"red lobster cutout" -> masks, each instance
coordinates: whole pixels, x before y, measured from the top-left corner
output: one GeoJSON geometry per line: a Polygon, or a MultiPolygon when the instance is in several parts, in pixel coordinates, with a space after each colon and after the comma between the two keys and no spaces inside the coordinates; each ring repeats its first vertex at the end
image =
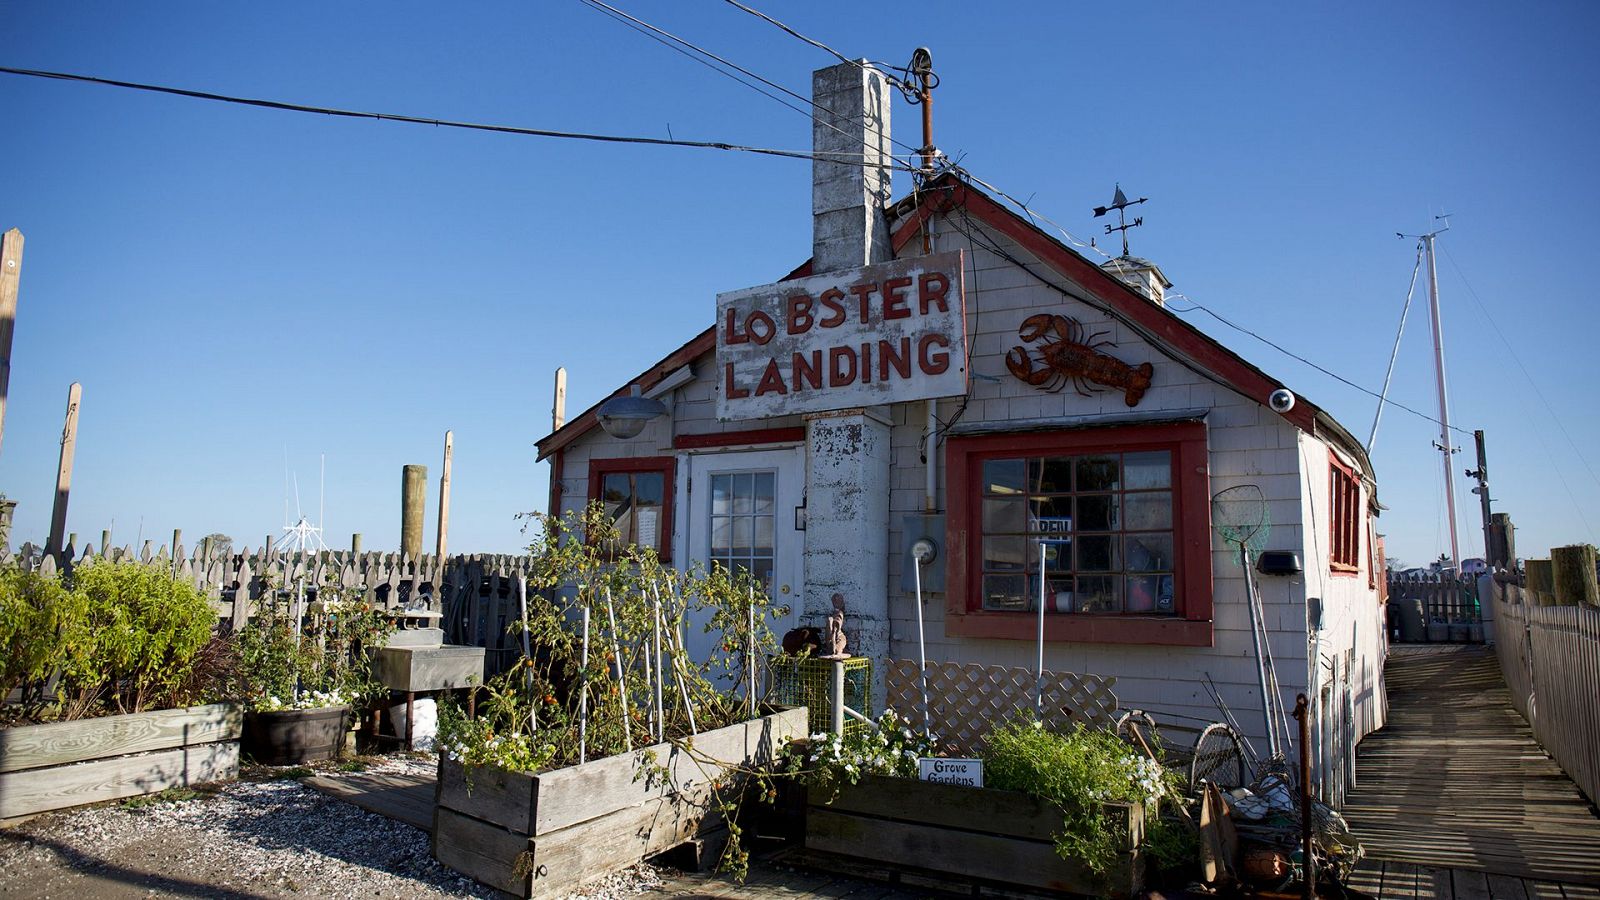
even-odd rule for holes
{"type": "Polygon", "coordinates": [[[1006,362],[1011,374],[1029,384],[1054,392],[1060,391],[1070,380],[1078,394],[1085,396],[1106,388],[1122,390],[1127,407],[1132,407],[1138,404],[1151,384],[1153,366],[1147,362],[1133,366],[1099,351],[1099,347],[1116,346],[1112,341],[1096,340],[1106,333],[1100,331],[1083,338],[1084,328],[1079,320],[1055,314],[1036,314],[1025,319],[1019,329],[1019,338],[1025,342],[1033,342],[1050,333],[1056,338],[1037,345],[1039,369],[1025,346],[1016,346],[1007,353],[1006,362]]]}

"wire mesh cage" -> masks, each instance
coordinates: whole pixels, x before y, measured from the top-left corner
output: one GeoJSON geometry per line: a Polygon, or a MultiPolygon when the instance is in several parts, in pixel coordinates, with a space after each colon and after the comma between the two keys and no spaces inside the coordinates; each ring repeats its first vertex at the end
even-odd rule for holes
{"type": "MultiPolygon", "coordinates": [[[[808,731],[813,734],[829,731],[832,714],[832,697],[831,682],[836,661],[811,657],[778,656],[770,660],[771,690],[768,700],[779,705],[790,706],[805,705],[808,709],[808,731]]],[[[871,659],[864,657],[851,657],[838,662],[844,669],[844,704],[853,710],[871,719],[871,659]]],[[[844,731],[846,735],[862,732],[870,728],[868,724],[847,715],[844,720],[844,731]]]]}

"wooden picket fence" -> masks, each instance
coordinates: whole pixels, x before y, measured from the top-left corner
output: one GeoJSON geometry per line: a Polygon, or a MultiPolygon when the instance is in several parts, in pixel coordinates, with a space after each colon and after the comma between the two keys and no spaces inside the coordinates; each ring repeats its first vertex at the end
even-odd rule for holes
{"type": "Polygon", "coordinates": [[[1482,621],[1480,604],[1477,597],[1476,576],[1450,573],[1409,576],[1390,575],[1388,579],[1388,595],[1391,602],[1401,600],[1422,600],[1426,622],[1444,624],[1474,624],[1482,621]]]}
{"type": "Polygon", "coordinates": [[[442,559],[430,554],[414,559],[395,553],[329,551],[288,553],[272,550],[218,554],[205,545],[188,554],[180,544],[175,555],[164,545],[156,549],[147,541],[140,550],[114,547],[102,555],[92,546],[48,554],[35,545],[25,543],[15,552],[15,561],[25,569],[52,572],[65,571],[103,559],[115,561],[128,559],[171,568],[174,576],[194,584],[211,598],[220,619],[237,627],[252,615],[257,605],[272,592],[332,584],[357,592],[368,602],[385,609],[416,608],[442,613],[440,624],[449,643],[486,647],[486,674],[494,674],[510,666],[520,652],[520,639],[506,634],[506,627],[518,618],[517,577],[529,574],[531,557],[490,554],[455,555],[442,559]]]}
{"type": "Polygon", "coordinates": [[[1515,708],[1528,720],[1538,741],[1592,802],[1600,803],[1600,699],[1600,608],[1589,606],[1539,606],[1525,604],[1522,589],[1515,585],[1498,585],[1495,593],[1496,653],[1515,708]]]}

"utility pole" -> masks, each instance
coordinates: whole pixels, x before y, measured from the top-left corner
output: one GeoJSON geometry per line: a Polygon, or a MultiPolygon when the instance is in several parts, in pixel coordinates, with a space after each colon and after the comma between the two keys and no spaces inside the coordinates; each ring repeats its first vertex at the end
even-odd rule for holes
{"type": "Polygon", "coordinates": [[[64,427],[62,434],[57,483],[50,530],[45,549],[46,554],[58,552],[63,548],[63,544],[75,451],[76,434],[81,400],[81,384],[74,382],[70,387],[64,427]]]}
{"type": "MultiPolygon", "coordinates": [[[[1495,556],[1490,493],[1488,482],[1484,431],[1480,429],[1474,431],[1476,449],[1477,469],[1464,472],[1467,476],[1476,480],[1478,485],[1471,490],[1479,496],[1484,533],[1485,561],[1492,569],[1495,556]]],[[[1507,568],[1514,566],[1514,562],[1506,561],[1507,568]]]]}
{"type": "Polygon", "coordinates": [[[1443,336],[1437,284],[1434,243],[1436,236],[1449,229],[1447,220],[1444,227],[1420,236],[1425,246],[1439,409],[1440,439],[1435,445],[1442,452],[1450,542],[1450,556],[1453,567],[1459,572],[1460,562],[1453,469],[1451,457],[1455,451],[1451,444],[1443,336]]]}
{"type": "Polygon", "coordinates": [[[8,395],[12,345],[20,281],[20,275],[24,241],[22,233],[15,227],[0,235],[0,438],[3,438],[4,420],[8,395]]]}

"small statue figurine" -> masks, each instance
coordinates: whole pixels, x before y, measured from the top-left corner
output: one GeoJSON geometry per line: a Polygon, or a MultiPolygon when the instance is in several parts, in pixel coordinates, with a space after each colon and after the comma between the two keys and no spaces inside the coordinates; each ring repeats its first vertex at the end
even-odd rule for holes
{"type": "Polygon", "coordinates": [[[848,658],[847,641],[844,629],[844,599],[841,593],[833,593],[832,598],[833,612],[829,614],[824,626],[821,640],[824,659],[839,659],[848,658]]]}

